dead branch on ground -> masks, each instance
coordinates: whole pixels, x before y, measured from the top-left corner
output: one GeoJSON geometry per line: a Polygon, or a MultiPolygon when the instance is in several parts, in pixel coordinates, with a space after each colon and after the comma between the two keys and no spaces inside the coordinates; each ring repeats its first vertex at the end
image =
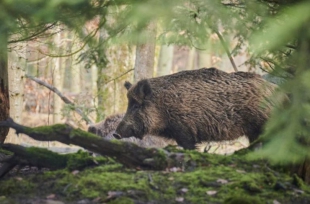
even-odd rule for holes
{"type": "MultiPolygon", "coordinates": [[[[5,121],[0,122],[0,127],[10,127],[16,130],[16,134],[23,133],[36,140],[43,141],[58,141],[67,144],[71,144],[79,146],[91,151],[102,155],[111,157],[125,166],[131,168],[162,170],[170,167],[183,166],[184,160],[184,154],[180,153],[171,153],[164,150],[153,148],[144,148],[132,143],[115,140],[105,140],[91,133],[89,133],[79,129],[75,129],[67,125],[60,125],[60,124],[49,126],[45,126],[30,128],[16,123],[10,118],[5,121]]],[[[10,151],[17,153],[21,148],[13,149],[11,147],[10,151]]],[[[23,154],[19,154],[21,157],[23,154]]]]}

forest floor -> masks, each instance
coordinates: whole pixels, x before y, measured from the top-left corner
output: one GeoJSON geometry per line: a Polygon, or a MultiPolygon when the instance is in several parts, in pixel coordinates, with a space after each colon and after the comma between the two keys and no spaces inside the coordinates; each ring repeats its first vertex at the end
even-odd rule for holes
{"type": "MultiPolygon", "coordinates": [[[[280,204],[292,203],[297,204],[310,203],[310,186],[303,183],[301,179],[286,172],[282,168],[274,166],[263,160],[249,160],[245,151],[230,155],[223,155],[180,150],[173,147],[166,147],[166,151],[182,152],[190,156],[182,168],[173,166],[162,171],[142,170],[138,168],[134,169],[127,168],[111,158],[100,156],[93,156],[87,152],[80,151],[76,153],[88,159],[96,161],[97,165],[78,170],[71,164],[65,169],[52,171],[47,169],[41,169],[25,166],[18,171],[16,169],[0,179],[0,204],[55,204],[120,203],[152,204],[175,203],[217,203],[240,204],[257,204],[261,203],[280,204]]],[[[209,152],[224,153],[230,153],[247,145],[243,138],[230,146],[213,146],[209,152]]],[[[27,120],[24,124],[28,126],[37,126],[40,122],[45,124],[47,119],[39,115],[39,121],[27,120]]],[[[34,145],[34,140],[25,142],[34,145]]]]}
{"type": "Polygon", "coordinates": [[[50,204],[77,203],[81,204],[92,203],[135,203],[140,204],[145,203],[149,204],[176,203],[231,203],[237,204],[247,203],[251,204],[268,203],[274,204],[285,203],[310,203],[310,186],[306,185],[295,175],[291,175],[285,172],[263,160],[248,161],[245,152],[227,156],[189,151],[177,150],[173,147],[167,147],[165,151],[180,151],[191,157],[182,167],[171,167],[161,171],[156,171],[124,168],[124,166],[110,158],[101,156],[95,157],[81,151],[77,153],[89,158],[98,162],[97,166],[88,167],[82,170],[75,170],[73,165],[61,170],[51,171],[44,169],[40,169],[25,167],[20,171],[12,172],[0,180],[0,203],[7,204],[32,203],[30,204],[43,203],[50,204]]]}

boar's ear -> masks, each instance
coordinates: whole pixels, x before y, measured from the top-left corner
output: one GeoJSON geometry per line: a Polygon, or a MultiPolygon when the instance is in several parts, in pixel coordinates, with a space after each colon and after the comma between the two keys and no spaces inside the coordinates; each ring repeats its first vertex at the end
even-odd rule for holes
{"type": "Polygon", "coordinates": [[[143,100],[144,99],[151,95],[152,94],[152,90],[148,80],[144,79],[146,80],[143,80],[139,81],[136,87],[136,93],[139,98],[143,100]]]}
{"type": "Polygon", "coordinates": [[[127,90],[129,90],[131,88],[132,84],[130,82],[126,81],[125,81],[124,85],[127,90]]]}

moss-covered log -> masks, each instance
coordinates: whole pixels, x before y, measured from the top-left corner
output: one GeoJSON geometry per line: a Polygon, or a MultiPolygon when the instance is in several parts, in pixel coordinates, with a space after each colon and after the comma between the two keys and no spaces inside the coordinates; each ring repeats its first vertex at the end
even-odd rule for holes
{"type": "Polygon", "coordinates": [[[67,125],[60,125],[60,124],[49,126],[44,126],[33,128],[28,127],[15,123],[12,119],[8,119],[5,121],[0,122],[0,127],[3,126],[10,127],[16,130],[16,134],[23,133],[36,140],[43,141],[58,141],[67,144],[74,144],[96,153],[107,156],[112,157],[124,165],[131,168],[151,169],[156,170],[162,170],[170,166],[181,166],[184,158],[182,154],[169,153],[161,149],[152,148],[148,149],[137,146],[136,144],[113,140],[105,140],[91,133],[86,132],[79,129],[75,129],[67,125]]]}
{"type": "Polygon", "coordinates": [[[19,145],[13,144],[4,144],[0,146],[3,150],[7,150],[14,153],[14,155],[7,156],[6,158],[0,159],[2,165],[0,169],[0,178],[2,177],[17,165],[22,167],[27,165],[31,166],[35,166],[39,168],[47,168],[51,170],[63,169],[66,168],[69,170],[81,170],[87,167],[96,166],[103,163],[106,163],[106,159],[100,158],[94,158],[87,152],[80,151],[76,153],[66,154],[59,154],[48,150],[44,148],[30,147],[24,147],[19,145]]]}

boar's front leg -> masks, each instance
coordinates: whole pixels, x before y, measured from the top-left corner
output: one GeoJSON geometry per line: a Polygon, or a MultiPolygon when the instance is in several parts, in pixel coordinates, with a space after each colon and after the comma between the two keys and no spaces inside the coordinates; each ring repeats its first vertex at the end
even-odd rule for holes
{"type": "Polygon", "coordinates": [[[193,150],[196,149],[196,143],[190,135],[178,134],[176,138],[175,136],[175,139],[177,143],[177,144],[185,149],[193,150]]]}

